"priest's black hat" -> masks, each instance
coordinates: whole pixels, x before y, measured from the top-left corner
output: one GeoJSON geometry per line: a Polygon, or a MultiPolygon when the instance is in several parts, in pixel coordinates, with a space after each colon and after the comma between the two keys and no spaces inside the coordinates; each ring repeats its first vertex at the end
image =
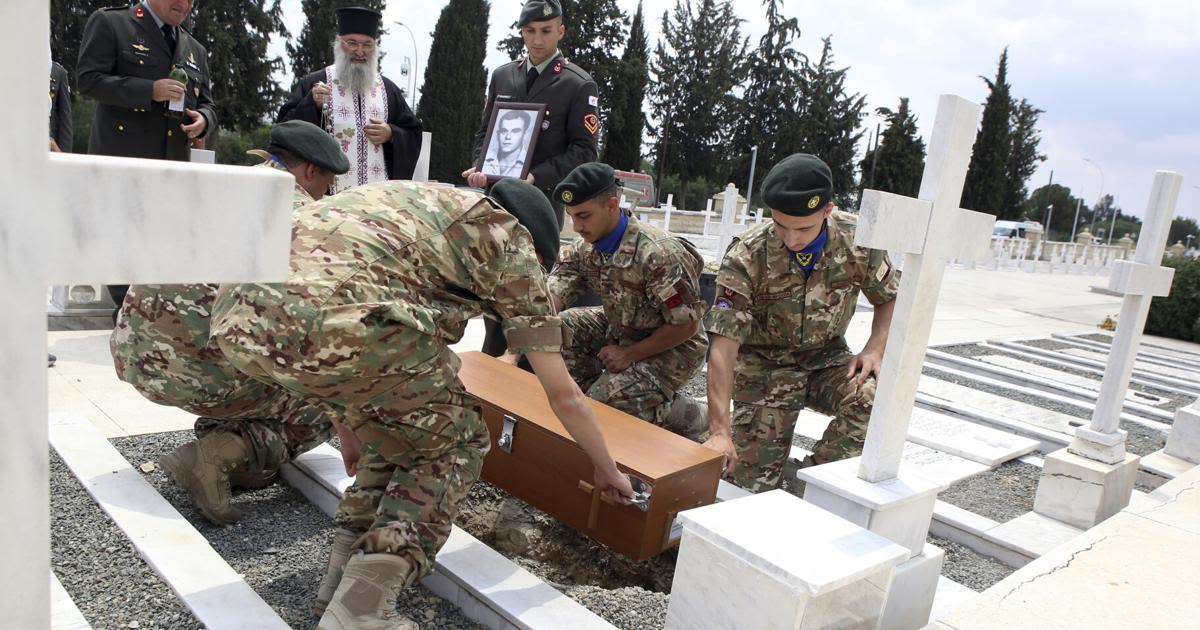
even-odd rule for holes
{"type": "Polygon", "coordinates": [[[379,12],[361,7],[344,7],[336,10],[339,35],[356,34],[366,35],[377,40],[381,27],[382,16],[379,12]]]}

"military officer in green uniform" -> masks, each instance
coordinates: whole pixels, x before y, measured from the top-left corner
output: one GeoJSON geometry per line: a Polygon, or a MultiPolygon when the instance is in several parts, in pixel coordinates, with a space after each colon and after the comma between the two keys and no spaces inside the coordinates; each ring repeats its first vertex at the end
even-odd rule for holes
{"type": "Polygon", "coordinates": [[[543,191],[552,204],[560,227],[564,218],[562,204],[551,195],[556,185],[578,165],[595,160],[598,155],[599,107],[597,85],[587,71],[567,60],[557,48],[565,33],[561,6],[557,0],[527,0],[517,22],[528,54],[525,58],[505,64],[494,71],[490,81],[482,121],[474,140],[473,167],[462,173],[470,185],[482,188],[486,186],[486,176],[477,169],[485,150],[484,137],[494,109],[508,102],[546,104],[546,112],[533,154],[527,159],[531,165],[527,180],[543,191]]]}
{"type": "Polygon", "coordinates": [[[735,484],[758,493],[779,486],[799,410],[807,405],[833,418],[803,466],[816,465],[860,454],[875,394],[875,380],[883,355],[899,283],[899,272],[893,269],[885,252],[853,245],[857,216],[833,209],[831,169],[815,155],[794,154],[773,167],[763,182],[763,201],[772,209],[772,223],[756,226],[737,237],[726,252],[717,279],[716,300],[705,320],[711,343],[708,378],[709,447],[725,454],[727,468],[735,484]],[[861,291],[874,306],[871,335],[859,355],[850,353],[844,336],[861,291]],[[735,402],[732,423],[728,411],[731,398],[735,402]]]}
{"type": "Polygon", "coordinates": [[[50,150],[56,152],[71,152],[73,147],[73,123],[70,90],[68,80],[68,74],[65,68],[52,60],[50,70],[50,85],[49,89],[50,107],[49,128],[50,150]]]}
{"type": "MultiPolygon", "coordinates": [[[[89,154],[186,161],[190,158],[189,139],[202,138],[216,128],[217,118],[211,92],[206,50],[181,25],[191,10],[193,0],[146,0],[131,6],[101,9],[91,15],[84,29],[76,71],[78,92],[97,101],[88,148],[89,154]],[[186,83],[170,79],[169,75],[178,64],[188,74],[186,83]],[[182,112],[170,109],[173,101],[178,109],[181,98],[182,112]]],[[[128,286],[114,285],[108,288],[119,308],[128,286]]]]}
{"type": "Polygon", "coordinates": [[[520,180],[505,179],[493,187],[491,198],[477,192],[408,181],[372,182],[303,207],[294,217],[289,277],[286,283],[224,285],[217,295],[212,332],[223,354],[241,371],[284,388],[331,411],[337,421],[345,461],[358,474],[337,509],[338,533],[318,598],[321,630],[413,628],[396,611],[396,595],[432,570],[435,556],[450,534],[452,520],[481,469],[490,441],[478,402],[467,393],[457,374],[461,363],[448,346],[460,340],[469,319],[486,311],[502,321],[511,345],[527,355],[555,413],[592,460],[595,484],[616,500],[633,495],[628,479],[616,469],[587,399],[571,379],[560,355],[562,333],[538,259],[557,256],[557,232],[541,232],[538,242],[523,225],[553,222],[551,207],[542,193],[520,180]]]}
{"type": "MultiPolygon", "coordinates": [[[[554,195],[563,203],[581,240],[566,247],[550,276],[550,289],[569,339],[562,352],[573,377],[591,398],[663,427],[679,389],[691,380],[704,362],[707,340],[701,325],[705,310],[698,284],[704,261],[691,244],[654,226],[637,221],[618,207],[622,185],[609,165],[593,162],[576,167],[557,187],[554,195]],[[569,308],[584,291],[599,295],[603,306],[569,308]]],[[[682,434],[693,438],[702,427],[698,426],[667,426],[682,434]]]]}
{"type": "MultiPolygon", "coordinates": [[[[218,287],[214,284],[132,286],[119,312],[118,322],[109,341],[117,376],[155,403],[178,407],[199,416],[194,426],[197,440],[186,443],[160,459],[160,464],[178,485],[188,491],[194,506],[213,523],[226,526],[241,516],[230,503],[230,486],[257,488],[272,483],[284,463],[327,440],[331,434],[329,415],[279,386],[261,382],[237,371],[221,352],[210,332],[210,317],[218,287]]],[[[267,151],[251,151],[266,159],[260,167],[287,172],[295,177],[294,210],[321,198],[336,175],[348,171],[349,163],[336,141],[323,130],[305,121],[290,121],[273,126],[267,151]]]]}

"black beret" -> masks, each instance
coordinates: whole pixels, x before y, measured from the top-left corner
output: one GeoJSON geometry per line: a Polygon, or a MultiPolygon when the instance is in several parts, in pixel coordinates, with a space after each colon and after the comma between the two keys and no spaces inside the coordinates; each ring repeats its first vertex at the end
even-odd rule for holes
{"type": "Polygon", "coordinates": [[[514,178],[505,178],[495,182],[490,191],[490,195],[529,231],[533,239],[536,252],[541,256],[543,264],[548,268],[557,261],[560,242],[560,229],[555,211],[544,194],[534,186],[522,180],[514,178]]]}
{"type": "Polygon", "coordinates": [[[378,12],[370,9],[359,7],[345,7],[336,10],[338,26],[338,35],[357,34],[366,35],[377,40],[381,27],[382,15],[378,12]]]}
{"type": "Polygon", "coordinates": [[[342,151],[337,141],[327,132],[309,122],[298,120],[291,120],[273,125],[269,138],[270,147],[285,150],[297,158],[313,164],[339,175],[347,172],[350,167],[347,157],[342,151]]]}
{"type": "Polygon", "coordinates": [[[521,28],[531,22],[548,20],[562,16],[562,9],[559,0],[529,0],[523,5],[518,22],[518,28],[521,28]]]}
{"type": "Polygon", "coordinates": [[[565,205],[579,205],[620,184],[615,175],[614,169],[609,165],[597,162],[583,163],[570,172],[556,187],[553,193],[553,198],[560,201],[565,205]]]}
{"type": "Polygon", "coordinates": [[[797,153],[790,156],[781,161],[770,170],[763,182],[762,193],[762,200],[771,210],[794,216],[808,216],[821,210],[830,202],[832,193],[832,177],[830,169],[820,158],[810,154],[797,153]]]}

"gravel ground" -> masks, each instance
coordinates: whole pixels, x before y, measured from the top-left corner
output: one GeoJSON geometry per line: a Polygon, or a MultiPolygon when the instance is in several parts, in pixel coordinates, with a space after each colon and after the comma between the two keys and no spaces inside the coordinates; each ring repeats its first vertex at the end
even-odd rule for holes
{"type": "Polygon", "coordinates": [[[938,499],[1001,523],[1008,521],[1032,510],[1038,482],[1043,469],[1014,459],[995,468],[959,481],[940,493],[938,499]]]}
{"type": "Polygon", "coordinates": [[[1044,350],[1059,351],[1069,349],[1077,349],[1077,347],[1067,343],[1053,339],[1034,339],[1030,340],[1021,340],[1019,344],[1044,350]]]}
{"type": "MultiPolygon", "coordinates": [[[[1135,383],[1129,383],[1128,387],[1132,390],[1166,399],[1158,408],[1173,412],[1192,403],[1194,398],[1135,383]]],[[[1001,349],[975,344],[963,344],[959,345],[937,347],[939,351],[966,357],[972,357],[992,355],[1005,356],[1016,356],[1001,349]]],[[[1098,381],[1096,375],[1075,369],[1062,367],[1043,360],[1024,357],[1018,357],[1023,361],[1065,373],[1098,381]]],[[[1157,420],[1169,424],[1171,420],[1157,420]]]]}
{"type": "Polygon", "coordinates": [[[945,555],[941,573],[942,575],[978,592],[990,587],[1016,570],[998,561],[978,553],[964,546],[950,540],[930,535],[928,542],[944,550],[945,555]]]}
{"type": "Polygon", "coordinates": [[[53,570],[92,628],[102,630],[133,627],[147,629],[198,629],[203,627],[141,558],[131,543],[92,499],[55,452],[50,451],[51,531],[51,561],[53,570]]]}
{"type": "MultiPolygon", "coordinates": [[[[234,493],[234,504],[244,514],[237,524],[227,527],[215,527],[193,509],[187,496],[157,467],[143,477],[210,541],[212,546],[283,619],[294,628],[312,628],[316,621],[311,612],[313,598],[325,569],[333,537],[334,523],[296,490],[285,484],[275,484],[265,489],[234,493]]],[[[481,627],[464,616],[459,609],[418,584],[401,595],[398,608],[401,612],[426,627],[444,629],[472,629],[481,627]]],[[[194,437],[189,430],[116,439],[113,444],[135,468],[146,462],[150,462],[194,437]]]]}
{"type": "MultiPolygon", "coordinates": [[[[1090,412],[1082,407],[1068,405],[1029,395],[1009,389],[980,383],[971,379],[965,379],[950,375],[927,366],[923,371],[925,375],[934,377],[978,390],[1002,396],[1008,399],[1032,404],[1040,408],[1055,411],[1078,418],[1083,421],[1090,421],[1090,412]]],[[[1140,455],[1146,455],[1164,447],[1166,439],[1165,433],[1129,421],[1121,421],[1119,426],[1128,432],[1126,447],[1128,451],[1140,455]]]]}

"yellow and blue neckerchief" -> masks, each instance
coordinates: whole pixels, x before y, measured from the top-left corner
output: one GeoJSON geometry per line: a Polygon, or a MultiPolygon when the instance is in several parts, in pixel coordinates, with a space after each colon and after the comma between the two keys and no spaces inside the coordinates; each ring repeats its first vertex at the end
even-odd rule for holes
{"type": "Polygon", "coordinates": [[[827,240],[827,221],[822,224],[821,231],[817,237],[800,251],[796,252],[789,250],[789,254],[794,264],[809,277],[814,269],[822,254],[827,240]]]}
{"type": "Polygon", "coordinates": [[[618,248],[624,233],[628,224],[628,216],[622,210],[620,221],[610,234],[598,240],[592,244],[595,249],[606,256],[610,256],[614,254],[618,248]]]}

